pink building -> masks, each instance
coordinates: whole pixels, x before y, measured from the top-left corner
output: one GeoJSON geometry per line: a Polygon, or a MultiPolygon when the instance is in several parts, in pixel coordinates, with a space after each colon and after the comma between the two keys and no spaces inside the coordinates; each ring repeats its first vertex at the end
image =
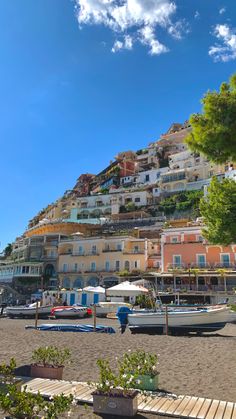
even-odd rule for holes
{"type": "Polygon", "coordinates": [[[161,256],[162,254],[161,267],[162,272],[161,276],[162,280],[160,284],[164,289],[169,288],[176,290],[197,291],[226,292],[233,292],[233,288],[236,287],[236,245],[225,246],[217,245],[211,245],[203,238],[200,226],[187,226],[189,227],[168,228],[164,230],[161,235],[161,256]]]}

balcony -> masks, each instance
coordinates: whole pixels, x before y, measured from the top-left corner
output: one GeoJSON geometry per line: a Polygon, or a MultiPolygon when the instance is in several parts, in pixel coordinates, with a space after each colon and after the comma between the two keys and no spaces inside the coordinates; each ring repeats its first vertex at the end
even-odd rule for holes
{"type": "Polygon", "coordinates": [[[122,252],[122,249],[103,249],[102,251],[103,253],[114,252],[122,252]]]}
{"type": "Polygon", "coordinates": [[[190,268],[206,269],[210,269],[212,268],[210,264],[211,263],[205,262],[195,262],[197,263],[193,262],[195,263],[191,263],[190,268]]]}
{"type": "Polygon", "coordinates": [[[123,254],[126,255],[134,255],[137,254],[135,255],[142,254],[144,255],[145,253],[145,251],[140,250],[138,251],[123,251],[123,254]]]}
{"type": "Polygon", "coordinates": [[[195,269],[193,268],[199,269],[213,271],[212,274],[219,274],[216,270],[221,268],[223,269],[236,271],[236,264],[234,263],[217,263],[211,264],[208,262],[193,262],[189,264],[184,263],[178,264],[168,264],[167,267],[168,270],[172,270],[177,269],[186,271],[190,273],[191,273],[191,269],[195,269]]]}
{"type": "Polygon", "coordinates": [[[188,269],[188,265],[182,263],[170,264],[170,262],[167,266],[167,269],[170,270],[177,270],[175,269],[181,270],[188,269]]]}
{"type": "Polygon", "coordinates": [[[215,263],[215,268],[221,268],[230,269],[230,268],[234,270],[236,270],[236,263],[226,262],[222,262],[218,263],[215,263]]]}

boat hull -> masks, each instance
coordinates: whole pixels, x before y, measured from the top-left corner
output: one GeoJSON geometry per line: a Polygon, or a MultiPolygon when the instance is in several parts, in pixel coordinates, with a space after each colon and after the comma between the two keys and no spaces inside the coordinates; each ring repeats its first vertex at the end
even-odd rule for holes
{"type": "MultiPolygon", "coordinates": [[[[172,333],[181,333],[196,332],[198,333],[216,331],[222,329],[227,323],[232,321],[235,317],[228,307],[222,307],[221,308],[196,310],[192,311],[176,311],[168,312],[168,330],[172,333]]],[[[128,314],[128,321],[129,327],[132,333],[163,333],[166,328],[166,313],[160,311],[155,313],[146,313],[128,314]]]]}
{"type": "Polygon", "coordinates": [[[57,318],[83,318],[87,316],[87,308],[83,308],[77,309],[72,307],[67,309],[66,308],[64,309],[53,310],[53,315],[57,318]]]}
{"type": "MultiPolygon", "coordinates": [[[[7,307],[6,310],[6,315],[11,318],[34,318],[36,315],[36,307],[14,306],[12,307],[7,307]]],[[[52,307],[53,306],[44,306],[42,307],[38,307],[38,318],[47,318],[50,314],[52,307]]]]}

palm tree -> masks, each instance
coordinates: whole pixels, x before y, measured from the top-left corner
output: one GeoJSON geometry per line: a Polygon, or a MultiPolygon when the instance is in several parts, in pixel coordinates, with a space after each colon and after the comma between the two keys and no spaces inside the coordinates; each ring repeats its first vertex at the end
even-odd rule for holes
{"type": "Polygon", "coordinates": [[[224,285],[224,289],[225,293],[227,291],[226,280],[226,276],[227,270],[223,268],[219,269],[217,269],[217,271],[220,275],[221,279],[223,279],[224,285]]]}

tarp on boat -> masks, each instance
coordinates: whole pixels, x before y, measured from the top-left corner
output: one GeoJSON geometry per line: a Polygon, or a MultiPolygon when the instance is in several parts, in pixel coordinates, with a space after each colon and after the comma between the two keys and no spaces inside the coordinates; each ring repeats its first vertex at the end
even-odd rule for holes
{"type": "MultiPolygon", "coordinates": [[[[36,329],[40,331],[51,331],[72,332],[89,332],[108,333],[110,334],[115,333],[115,329],[109,326],[97,325],[95,331],[93,325],[72,324],[40,324],[36,329]]],[[[35,329],[35,327],[33,326],[25,326],[25,329],[35,329]]]]}

